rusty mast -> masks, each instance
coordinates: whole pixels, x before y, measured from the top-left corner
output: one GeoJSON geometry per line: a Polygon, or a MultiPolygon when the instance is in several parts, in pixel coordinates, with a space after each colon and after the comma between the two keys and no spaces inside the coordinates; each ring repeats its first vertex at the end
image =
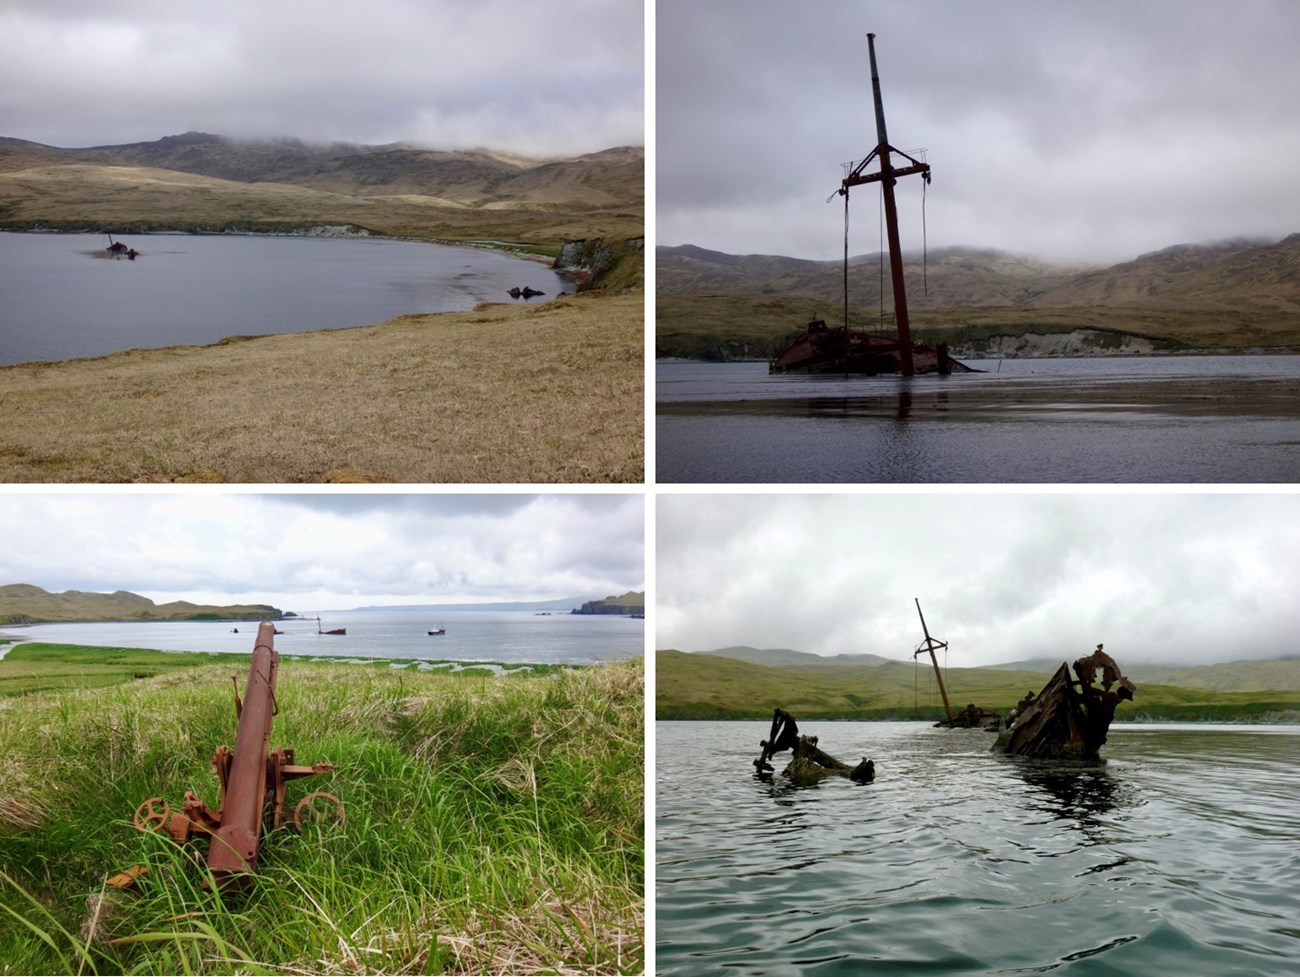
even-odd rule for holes
{"type": "Polygon", "coordinates": [[[894,186],[899,177],[920,173],[928,184],[931,178],[929,165],[889,145],[874,46],[874,33],[868,33],[868,43],[878,143],[874,150],[846,175],[838,192],[847,199],[850,187],[876,182],[881,183],[889,255],[899,353],[899,371],[902,376],[914,376],[913,354],[894,191],[894,186]],[[863,172],[873,159],[879,159],[880,170],[868,173],[863,172]],[[895,167],[892,160],[894,154],[909,161],[911,165],[895,167]]]}

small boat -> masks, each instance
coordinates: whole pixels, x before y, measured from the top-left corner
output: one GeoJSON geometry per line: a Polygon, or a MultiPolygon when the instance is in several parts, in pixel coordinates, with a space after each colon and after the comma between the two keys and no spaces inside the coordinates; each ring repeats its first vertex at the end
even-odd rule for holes
{"type": "Polygon", "coordinates": [[[439,626],[428,629],[428,635],[432,636],[443,635],[446,633],[446,629],[440,625],[439,626]]]}

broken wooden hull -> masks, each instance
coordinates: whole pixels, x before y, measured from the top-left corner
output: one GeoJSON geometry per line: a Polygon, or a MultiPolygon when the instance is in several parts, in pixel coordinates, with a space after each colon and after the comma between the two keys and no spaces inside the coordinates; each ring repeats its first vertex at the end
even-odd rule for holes
{"type": "MultiPolygon", "coordinates": [[[[884,375],[897,374],[901,369],[900,347],[897,339],[871,335],[841,327],[829,328],[818,322],[814,322],[769,363],[769,373],[884,375]]],[[[913,370],[917,374],[945,374],[951,372],[973,372],[970,367],[948,357],[946,347],[934,348],[922,343],[912,343],[913,370]]]]}
{"type": "MultiPolygon", "coordinates": [[[[1132,698],[1132,685],[1125,680],[1118,693],[1096,688],[1087,682],[1072,682],[1068,665],[1064,661],[1034,701],[1023,709],[1009,728],[1000,734],[993,748],[1009,754],[1055,759],[1098,759],[1119,701],[1132,698]]],[[[1090,659],[1080,659],[1078,665],[1090,659]]]]}

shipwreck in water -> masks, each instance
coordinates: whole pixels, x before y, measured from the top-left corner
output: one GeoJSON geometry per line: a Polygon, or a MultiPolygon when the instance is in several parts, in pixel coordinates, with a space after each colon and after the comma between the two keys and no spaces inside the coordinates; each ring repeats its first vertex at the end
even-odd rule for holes
{"type": "Polygon", "coordinates": [[[775,771],[768,761],[775,754],[790,750],[793,757],[781,774],[798,786],[811,786],[829,777],[842,777],[857,783],[867,783],[874,780],[874,761],[864,758],[855,766],[851,766],[824,752],[818,746],[818,738],[800,734],[794,716],[777,707],[774,711],[771,730],[767,739],[760,741],[761,754],[752,762],[761,777],[775,771]]]}
{"type": "Polygon", "coordinates": [[[1073,662],[1074,680],[1070,675],[1071,668],[1064,662],[1036,697],[1029,693],[1019,704],[1005,731],[1000,734],[992,748],[1010,754],[1055,759],[1097,759],[1118,706],[1123,701],[1132,701],[1136,688],[1132,681],[1123,676],[1117,664],[1099,645],[1093,653],[1073,662]]]}
{"type": "Polygon", "coordinates": [[[953,372],[972,372],[971,368],[950,358],[945,344],[934,347],[912,340],[906,293],[894,187],[900,177],[919,174],[928,186],[931,179],[929,164],[894,147],[888,141],[874,47],[874,34],[868,34],[872,83],[878,144],[862,162],[845,164],[846,174],[835,194],[843,197],[845,220],[844,279],[844,325],[831,327],[822,318],[811,321],[803,332],[793,337],[769,363],[770,374],[799,373],[878,375],[895,374],[907,377],[928,373],[947,375],[953,372]],[[880,183],[887,236],[894,305],[895,336],[873,334],[850,326],[848,299],[848,209],[850,188],[871,183],[880,183]],[[874,160],[879,163],[879,170],[866,171],[874,160]],[[895,158],[906,163],[896,167],[895,158]]]}

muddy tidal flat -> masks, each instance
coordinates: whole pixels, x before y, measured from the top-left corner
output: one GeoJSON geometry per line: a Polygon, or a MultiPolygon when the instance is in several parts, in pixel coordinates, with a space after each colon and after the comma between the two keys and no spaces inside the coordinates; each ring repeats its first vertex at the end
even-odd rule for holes
{"type": "Polygon", "coordinates": [[[971,364],[986,372],[945,377],[768,377],[765,364],[659,364],[657,386],[657,478],[667,482],[1144,482],[1239,483],[1292,482],[1300,479],[1300,356],[1208,356],[1107,359],[981,361],[971,364]]]}

